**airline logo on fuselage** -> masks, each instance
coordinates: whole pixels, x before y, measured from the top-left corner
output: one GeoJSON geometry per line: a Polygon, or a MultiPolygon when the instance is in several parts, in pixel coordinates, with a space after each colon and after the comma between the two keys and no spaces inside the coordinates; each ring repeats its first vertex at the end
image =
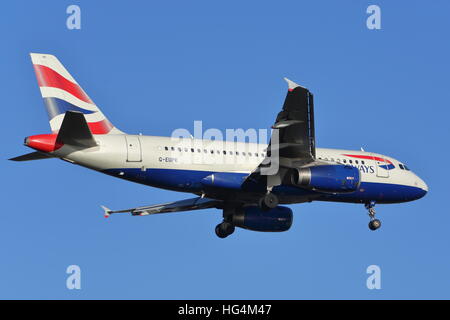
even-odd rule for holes
{"type": "Polygon", "coordinates": [[[375,173],[375,169],[374,166],[366,165],[351,165],[357,168],[362,172],[364,173],[368,173],[372,174],[375,173]]]}
{"type": "MultiPolygon", "coordinates": [[[[364,155],[359,155],[343,154],[343,156],[345,156],[363,160],[371,160],[376,162],[379,168],[381,168],[387,170],[391,170],[395,168],[395,167],[391,161],[380,157],[364,155]]],[[[361,172],[368,173],[375,173],[375,169],[373,165],[357,164],[350,164],[353,166],[357,167],[361,172]]]]}

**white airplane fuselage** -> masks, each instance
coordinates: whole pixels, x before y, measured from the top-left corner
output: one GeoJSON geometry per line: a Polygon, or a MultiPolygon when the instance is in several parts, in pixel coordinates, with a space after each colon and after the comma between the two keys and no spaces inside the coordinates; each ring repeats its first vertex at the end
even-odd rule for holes
{"type": "MultiPolygon", "coordinates": [[[[246,193],[239,189],[241,181],[257,168],[264,158],[267,145],[258,144],[191,139],[175,140],[169,137],[165,137],[119,134],[121,135],[94,135],[98,146],[81,150],[67,145],[53,152],[54,156],[85,167],[123,179],[151,186],[175,191],[188,192],[214,198],[226,198],[247,197],[246,193]],[[223,177],[231,181],[236,178],[236,184],[229,182],[225,185],[214,186],[214,177],[223,177]]],[[[280,199],[280,203],[293,203],[315,200],[363,203],[370,201],[381,203],[397,203],[415,200],[424,196],[428,190],[426,183],[396,159],[384,155],[361,151],[317,148],[315,157],[322,161],[327,161],[331,164],[344,164],[356,167],[360,170],[360,187],[354,192],[341,194],[323,193],[292,186],[280,186],[273,189],[280,199]]],[[[248,194],[258,190],[249,190],[248,194]]]]}

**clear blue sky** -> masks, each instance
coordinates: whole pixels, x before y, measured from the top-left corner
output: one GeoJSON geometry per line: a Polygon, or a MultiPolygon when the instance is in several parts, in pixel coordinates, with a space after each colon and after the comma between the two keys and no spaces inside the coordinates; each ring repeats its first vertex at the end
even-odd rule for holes
{"type": "Polygon", "coordinates": [[[450,298],[449,211],[445,202],[448,198],[448,128],[450,92],[448,88],[450,47],[448,39],[450,3],[445,1],[171,1],[11,1],[3,3],[0,22],[2,71],[1,76],[3,121],[0,127],[3,145],[0,152],[2,160],[2,211],[0,215],[0,298],[119,298],[182,299],[253,298],[257,299],[338,298],[378,299],[383,298],[450,298]],[[29,51],[56,54],[78,81],[114,124],[125,132],[169,136],[174,128],[193,128],[193,120],[202,120],[205,128],[265,128],[271,125],[285,98],[286,85],[282,78],[286,76],[306,86],[315,93],[317,146],[367,150],[390,155],[405,162],[429,184],[430,191],[426,197],[414,203],[377,206],[377,212],[384,225],[375,233],[367,229],[368,218],[362,205],[318,202],[291,206],[295,213],[293,227],[287,233],[269,234],[238,230],[226,240],[219,240],[212,231],[221,218],[220,211],[210,210],[145,217],[115,216],[104,220],[99,204],[114,208],[123,208],[188,198],[192,195],[160,190],[123,181],[56,160],[13,163],[5,159],[31,151],[22,145],[24,136],[49,132],[49,126],[30,61],[29,51]],[[366,28],[366,7],[377,3],[382,9],[382,30],[372,31],[366,28]],[[66,290],[66,267],[72,264],[80,265],[82,272],[82,290],[66,290]],[[374,263],[382,269],[382,290],[368,290],[366,268],[374,263]],[[66,9],[71,3],[81,6],[81,30],[67,30],[66,9]]]}

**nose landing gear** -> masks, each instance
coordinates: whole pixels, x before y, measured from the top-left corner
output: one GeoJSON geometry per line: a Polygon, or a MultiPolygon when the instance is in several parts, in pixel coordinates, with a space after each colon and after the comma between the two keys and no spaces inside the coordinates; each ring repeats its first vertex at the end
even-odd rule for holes
{"type": "Polygon", "coordinates": [[[374,231],[381,227],[381,221],[377,219],[374,219],[369,222],[369,229],[373,231],[374,231]]]}
{"type": "Polygon", "coordinates": [[[374,206],[375,206],[375,202],[373,201],[369,202],[371,203],[366,203],[365,206],[368,211],[368,214],[370,218],[370,221],[368,225],[370,230],[374,231],[380,228],[381,226],[381,222],[380,220],[375,218],[375,214],[376,214],[374,206]]]}

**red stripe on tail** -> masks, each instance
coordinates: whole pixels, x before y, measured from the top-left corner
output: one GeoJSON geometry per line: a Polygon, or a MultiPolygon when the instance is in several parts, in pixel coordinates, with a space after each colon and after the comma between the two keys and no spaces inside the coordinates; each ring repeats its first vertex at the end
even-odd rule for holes
{"type": "Polygon", "coordinates": [[[94,104],[92,100],[88,96],[79,85],[68,80],[55,71],[50,68],[43,65],[34,64],[34,67],[39,87],[52,87],[60,89],[65,91],[73,95],[79,99],[85,102],[89,103],[94,104]]]}
{"type": "Polygon", "coordinates": [[[106,134],[110,132],[113,127],[113,125],[106,119],[98,122],[92,122],[88,123],[89,128],[92,134],[106,134]]]}

